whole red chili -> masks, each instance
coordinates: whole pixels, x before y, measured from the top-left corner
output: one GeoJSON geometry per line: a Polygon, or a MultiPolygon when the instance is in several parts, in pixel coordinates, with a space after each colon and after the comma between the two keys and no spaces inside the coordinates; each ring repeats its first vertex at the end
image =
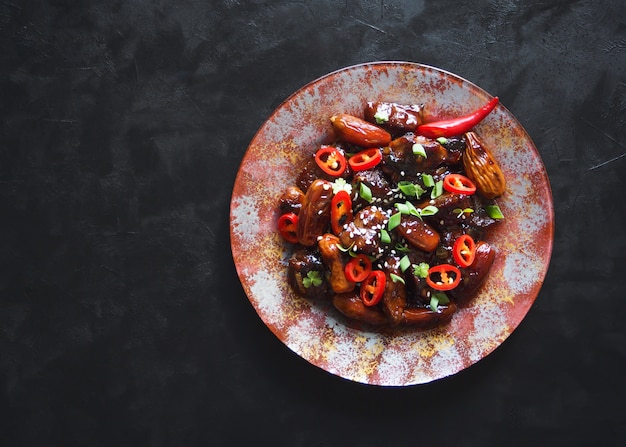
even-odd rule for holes
{"type": "Polygon", "coordinates": [[[462,134],[469,131],[487,116],[495,107],[499,101],[499,97],[493,97],[487,104],[475,111],[467,115],[460,117],[447,120],[436,121],[418,126],[416,132],[421,135],[431,138],[446,137],[450,137],[462,134]]]}

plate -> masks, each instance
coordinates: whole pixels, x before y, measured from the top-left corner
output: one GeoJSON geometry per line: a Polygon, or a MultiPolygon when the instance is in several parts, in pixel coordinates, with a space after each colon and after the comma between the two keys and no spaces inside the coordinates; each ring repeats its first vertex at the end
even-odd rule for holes
{"type": "Polygon", "coordinates": [[[554,209],[548,177],[540,156],[530,137],[513,115],[501,104],[475,128],[500,164],[507,181],[507,191],[498,201],[506,220],[488,233],[487,241],[497,249],[497,255],[487,280],[470,306],[458,310],[448,325],[428,331],[400,329],[365,330],[349,322],[329,304],[312,303],[293,293],[287,283],[287,261],[291,252],[277,234],[278,200],[286,187],[293,184],[300,168],[316,147],[333,137],[329,117],[337,113],[349,113],[361,116],[366,101],[389,101],[408,104],[425,104],[425,118],[429,120],[466,114],[485,104],[492,96],[474,84],[450,72],[416,63],[391,61],[362,64],[338,70],[309,83],[287,98],[262,125],[248,147],[237,174],[231,200],[231,249],[237,272],[246,295],[261,319],[282,343],[312,364],[330,373],[355,382],[384,386],[405,386],[430,382],[455,374],[484,358],[504,342],[522,321],[535,301],[547,272],[552,250],[554,230],[554,209]]]}

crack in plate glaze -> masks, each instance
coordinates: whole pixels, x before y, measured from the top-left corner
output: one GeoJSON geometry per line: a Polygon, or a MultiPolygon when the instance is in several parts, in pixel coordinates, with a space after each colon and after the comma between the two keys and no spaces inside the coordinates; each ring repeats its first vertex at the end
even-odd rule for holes
{"type": "Polygon", "coordinates": [[[536,299],[548,269],[554,236],[554,209],[548,177],[539,153],[527,133],[513,115],[501,103],[476,129],[499,162],[507,181],[507,192],[497,201],[506,219],[486,237],[497,250],[496,260],[485,283],[471,304],[459,310],[448,325],[427,331],[366,328],[347,320],[328,303],[312,303],[293,293],[287,283],[287,261],[290,250],[277,235],[278,199],[287,186],[292,185],[304,161],[319,144],[333,140],[329,117],[339,112],[361,115],[366,101],[387,101],[424,104],[428,120],[465,114],[484,104],[492,97],[476,85],[451,73],[433,67],[407,62],[375,62],[350,67],[331,73],[304,86],[281,104],[256,133],[243,159],[234,185],[231,203],[231,247],[234,261],[243,289],[261,319],[283,344],[312,364],[347,380],[382,386],[403,386],[429,382],[457,373],[482,359],[503,343],[521,322],[536,299]]]}

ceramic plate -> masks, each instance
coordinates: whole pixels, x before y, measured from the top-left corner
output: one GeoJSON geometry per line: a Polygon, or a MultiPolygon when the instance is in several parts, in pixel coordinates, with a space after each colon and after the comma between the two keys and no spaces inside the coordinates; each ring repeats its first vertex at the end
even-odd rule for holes
{"type": "Polygon", "coordinates": [[[329,117],[340,112],[361,116],[366,101],[390,101],[408,104],[426,104],[426,120],[463,115],[483,105],[492,97],[480,88],[456,75],[433,67],[404,62],[378,62],[349,67],[329,74],[306,85],[281,104],[258,130],[243,159],[235,181],[231,202],[231,248],[238,275],[250,302],[269,329],[289,348],[312,364],[340,377],[362,383],[387,386],[403,386],[430,382],[456,373],[481,360],[499,346],[523,320],[536,298],[546,275],[552,250],[554,227],[553,201],[546,170],[535,146],[516,118],[501,103],[476,129],[499,162],[507,181],[507,191],[498,201],[506,220],[488,233],[487,241],[497,249],[497,257],[488,278],[471,305],[458,311],[447,326],[427,331],[401,329],[365,330],[347,322],[330,304],[312,303],[294,294],[286,282],[287,262],[291,252],[277,234],[278,199],[288,185],[292,185],[303,162],[321,142],[327,142],[332,135],[329,117]]]}

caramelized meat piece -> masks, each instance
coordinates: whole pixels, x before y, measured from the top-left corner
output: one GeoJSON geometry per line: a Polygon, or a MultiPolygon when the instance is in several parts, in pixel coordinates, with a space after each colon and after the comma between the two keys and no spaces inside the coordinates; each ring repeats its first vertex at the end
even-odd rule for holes
{"type": "Polygon", "coordinates": [[[409,133],[396,139],[392,140],[388,147],[383,148],[383,168],[385,173],[395,182],[412,178],[404,176],[417,175],[417,173],[431,172],[439,166],[445,163],[452,165],[460,163],[461,158],[459,153],[455,151],[449,151],[436,141],[409,133]],[[414,145],[419,144],[424,150],[427,157],[414,153],[414,145]]]}
{"type": "Polygon", "coordinates": [[[398,230],[408,243],[414,247],[423,251],[430,252],[436,249],[440,239],[439,233],[419,217],[411,215],[403,215],[398,230]]]}
{"type": "Polygon", "coordinates": [[[476,244],[476,252],[474,262],[467,268],[462,270],[462,276],[461,283],[454,289],[448,292],[449,296],[455,300],[460,305],[466,305],[474,296],[486,278],[488,273],[492,266],[495,258],[495,249],[490,246],[487,242],[481,241],[476,244]]]}
{"type": "Polygon", "coordinates": [[[393,135],[400,135],[409,132],[414,132],[418,125],[421,125],[423,121],[423,105],[404,105],[391,102],[368,102],[365,108],[364,116],[367,121],[375,123],[388,131],[393,135]]]}
{"type": "Polygon", "coordinates": [[[338,244],[340,244],[339,238],[333,234],[327,233],[322,236],[318,243],[319,248],[324,262],[330,273],[330,286],[334,293],[343,293],[353,291],[356,285],[356,284],[347,279],[344,272],[345,264],[342,258],[342,253],[339,249],[338,244]]]}
{"type": "Polygon", "coordinates": [[[387,214],[380,208],[376,206],[368,206],[357,212],[352,221],[346,227],[340,236],[342,247],[353,247],[354,252],[363,253],[372,256],[376,256],[379,254],[380,242],[380,229],[386,225],[388,218],[387,214]]]}
{"type": "Polygon", "coordinates": [[[360,298],[358,293],[348,293],[344,294],[336,294],[333,298],[333,304],[344,316],[373,325],[384,325],[388,322],[384,313],[376,306],[366,306],[360,298]]]}
{"type": "Polygon", "coordinates": [[[282,214],[292,212],[298,214],[304,200],[304,194],[301,189],[295,186],[289,186],[281,196],[279,200],[279,206],[282,214]]]}
{"type": "Polygon", "coordinates": [[[288,265],[288,272],[287,276],[288,282],[292,289],[299,295],[318,300],[323,299],[327,296],[329,289],[328,282],[324,280],[325,270],[320,253],[316,250],[306,249],[300,249],[293,254],[289,260],[288,265]],[[305,285],[303,279],[309,277],[310,272],[312,277],[317,277],[323,281],[318,285],[311,284],[305,285]]]}

